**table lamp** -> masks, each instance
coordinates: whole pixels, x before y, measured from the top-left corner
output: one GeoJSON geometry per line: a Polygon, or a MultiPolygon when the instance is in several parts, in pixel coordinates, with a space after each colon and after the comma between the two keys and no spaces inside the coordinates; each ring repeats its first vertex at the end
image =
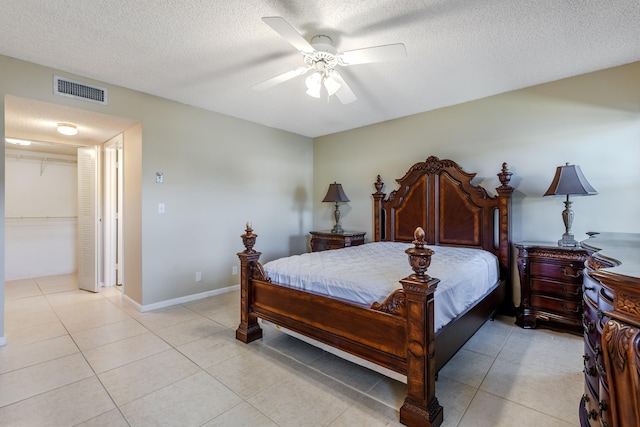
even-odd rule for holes
{"type": "Polygon", "coordinates": [[[331,232],[334,233],[343,233],[343,230],[339,222],[340,216],[339,207],[339,203],[344,202],[348,202],[350,201],[344,192],[342,188],[341,184],[335,182],[330,185],[326,195],[322,201],[325,202],[335,202],[335,209],[334,214],[335,220],[335,224],[331,232]]]}
{"type": "Polygon", "coordinates": [[[571,229],[574,217],[574,213],[571,207],[572,203],[569,198],[570,195],[595,195],[599,193],[588,183],[579,166],[566,163],[566,165],[557,167],[555,175],[551,184],[544,196],[562,195],[566,195],[565,205],[565,209],[562,213],[562,217],[565,225],[565,232],[562,237],[558,242],[558,245],[568,247],[577,246],[578,242],[574,238],[571,229]]]}

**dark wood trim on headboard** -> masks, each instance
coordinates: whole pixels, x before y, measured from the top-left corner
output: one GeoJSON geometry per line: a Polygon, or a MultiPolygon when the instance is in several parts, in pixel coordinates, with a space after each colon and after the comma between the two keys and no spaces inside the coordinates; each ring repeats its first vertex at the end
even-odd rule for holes
{"type": "Polygon", "coordinates": [[[426,161],[414,164],[402,178],[396,180],[400,188],[391,192],[387,198],[383,191],[384,184],[379,175],[374,185],[377,191],[373,194],[374,202],[374,241],[393,241],[412,242],[415,228],[420,226],[425,230],[427,243],[431,245],[453,246],[479,248],[492,252],[499,258],[502,278],[508,278],[510,270],[510,201],[513,188],[509,184],[512,175],[504,162],[498,176],[501,183],[500,187],[496,188],[497,196],[490,196],[483,187],[470,184],[476,173],[466,173],[455,161],[430,156],[426,161]]]}

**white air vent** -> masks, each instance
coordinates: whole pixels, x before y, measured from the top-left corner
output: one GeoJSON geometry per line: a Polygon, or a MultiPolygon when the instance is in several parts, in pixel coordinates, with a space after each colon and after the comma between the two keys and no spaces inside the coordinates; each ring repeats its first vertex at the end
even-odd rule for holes
{"type": "Polygon", "coordinates": [[[54,75],[53,89],[55,94],[84,100],[101,104],[107,105],[107,89],[95,86],[90,86],[83,83],[60,77],[54,75]]]}

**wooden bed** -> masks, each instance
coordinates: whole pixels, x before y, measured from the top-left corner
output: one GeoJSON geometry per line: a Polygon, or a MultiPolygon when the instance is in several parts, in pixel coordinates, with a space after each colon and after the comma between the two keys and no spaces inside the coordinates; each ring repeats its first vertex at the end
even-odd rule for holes
{"type": "Polygon", "coordinates": [[[403,177],[397,180],[399,188],[386,197],[380,175],[375,183],[374,204],[374,241],[413,242],[415,246],[406,251],[413,273],[399,279],[401,286],[384,301],[367,307],[273,283],[265,273],[259,261],[261,253],[254,250],[256,236],[248,223],[242,238],[246,249],[238,254],[241,265],[241,319],[235,338],[247,343],[262,337],[258,317],[407,376],[407,396],[400,410],[400,422],[408,426],[439,426],[443,419],[443,410],[435,394],[435,381],[437,372],[505,301],[510,269],[510,199],[513,189],[509,184],[511,175],[505,162],[498,176],[501,184],[497,189],[497,196],[490,196],[484,188],[471,184],[474,174],[464,172],[456,162],[431,156],[425,161],[414,164],[403,177]],[[439,280],[428,276],[427,271],[432,253],[425,244],[481,248],[498,256],[501,279],[487,296],[436,333],[433,324],[434,295],[439,280]]]}

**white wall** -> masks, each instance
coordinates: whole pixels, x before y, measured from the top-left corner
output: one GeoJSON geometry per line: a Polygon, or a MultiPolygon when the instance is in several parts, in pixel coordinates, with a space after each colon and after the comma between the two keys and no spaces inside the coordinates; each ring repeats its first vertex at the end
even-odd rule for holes
{"type": "Polygon", "coordinates": [[[613,231],[640,232],[640,193],[640,63],[624,66],[528,88],[442,109],[318,138],[314,141],[314,227],[324,229],[332,223],[332,206],[320,202],[329,184],[336,181],[342,184],[351,202],[341,207],[343,228],[365,230],[371,239],[373,183],[378,173],[382,176],[387,193],[398,188],[394,179],[401,178],[411,165],[432,155],[457,161],[466,171],[479,173],[474,181],[492,191],[500,184],[496,176],[503,162],[507,162],[513,174],[513,241],[527,240],[557,242],[565,230],[560,213],[564,210],[563,197],[542,197],[552,180],[556,167],[567,162],[579,165],[588,180],[600,194],[595,196],[574,198],[575,219],[573,229],[576,239],[583,240],[587,231],[613,231]]]}
{"type": "Polygon", "coordinates": [[[5,165],[5,229],[5,280],[11,280],[52,275],[72,273],[76,271],[77,211],[77,164],[72,156],[58,156],[42,153],[7,150],[5,165]],[[38,158],[61,158],[62,162],[49,160],[44,162],[38,158]]]}

